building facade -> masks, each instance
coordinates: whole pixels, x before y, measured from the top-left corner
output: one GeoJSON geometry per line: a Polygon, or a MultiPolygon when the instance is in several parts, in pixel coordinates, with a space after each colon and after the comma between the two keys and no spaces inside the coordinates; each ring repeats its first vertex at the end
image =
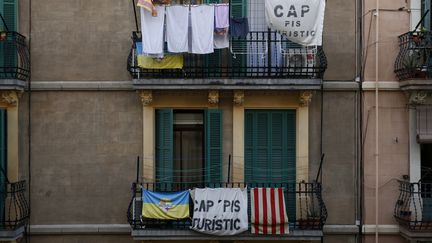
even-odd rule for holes
{"type": "MultiPolygon", "coordinates": [[[[221,2],[229,4],[231,17],[248,18],[250,31],[244,39],[230,39],[230,47],[207,55],[185,54],[183,69],[152,69],[139,67],[137,51],[142,38],[140,30],[140,12],[133,1],[2,0],[0,10],[6,23],[2,30],[7,38],[0,40],[3,55],[0,63],[2,122],[2,153],[5,183],[18,193],[24,194],[24,212],[15,213],[17,227],[5,226],[5,240],[30,238],[32,242],[115,242],[187,240],[208,241],[247,241],[251,240],[357,242],[361,239],[363,220],[369,209],[367,199],[362,212],[362,131],[361,115],[371,103],[366,90],[363,96],[366,104],[362,107],[361,83],[362,71],[361,33],[362,1],[327,0],[322,47],[305,48],[291,43],[266,27],[264,15],[264,0],[234,0],[221,2]],[[284,187],[291,233],[282,237],[255,236],[247,233],[234,237],[213,237],[195,233],[188,229],[190,221],[168,222],[142,219],[140,211],[141,188],[169,191],[205,187],[284,187]],[[9,185],[22,182],[22,187],[9,185]],[[319,218],[311,223],[309,218],[319,218]]],[[[178,1],[172,4],[212,4],[218,1],[178,1]]],[[[365,161],[369,152],[365,149],[365,161]]],[[[365,162],[365,178],[368,167],[365,162]]]]}
{"type": "Polygon", "coordinates": [[[363,11],[363,46],[364,52],[363,105],[362,114],[363,118],[364,164],[364,202],[366,242],[404,242],[427,242],[432,241],[429,216],[430,180],[429,167],[431,149],[429,140],[431,123],[430,94],[430,75],[428,74],[430,53],[430,1],[366,1],[363,11]],[[394,203],[394,207],[389,206],[390,202],[394,203]]]}

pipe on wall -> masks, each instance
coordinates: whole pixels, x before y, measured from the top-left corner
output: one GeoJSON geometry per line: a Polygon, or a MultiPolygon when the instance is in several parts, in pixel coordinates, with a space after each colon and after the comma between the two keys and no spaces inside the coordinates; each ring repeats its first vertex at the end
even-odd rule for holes
{"type": "Polygon", "coordinates": [[[379,167],[379,12],[380,14],[379,5],[379,0],[376,0],[376,9],[374,15],[376,19],[375,22],[376,27],[375,28],[375,243],[379,243],[379,233],[378,229],[379,223],[379,167]]]}

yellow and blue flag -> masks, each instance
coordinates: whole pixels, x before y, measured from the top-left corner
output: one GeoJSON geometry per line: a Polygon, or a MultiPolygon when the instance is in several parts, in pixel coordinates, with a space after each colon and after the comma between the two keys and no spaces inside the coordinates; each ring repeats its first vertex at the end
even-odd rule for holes
{"type": "Polygon", "coordinates": [[[173,192],[155,192],[147,190],[143,190],[142,193],[143,205],[142,214],[144,218],[160,219],[171,220],[183,219],[189,217],[189,191],[173,192]]]}

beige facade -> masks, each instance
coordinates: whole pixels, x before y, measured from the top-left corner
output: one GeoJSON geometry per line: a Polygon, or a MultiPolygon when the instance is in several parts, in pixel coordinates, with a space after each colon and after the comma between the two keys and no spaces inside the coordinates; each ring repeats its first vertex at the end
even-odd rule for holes
{"type": "MultiPolygon", "coordinates": [[[[19,32],[29,39],[31,56],[31,96],[28,87],[15,107],[8,105],[8,173],[12,179],[31,179],[30,189],[31,211],[29,226],[31,240],[37,242],[134,242],[126,214],[131,198],[131,186],[136,176],[136,159],[139,155],[142,162],[138,177],[145,182],[154,182],[156,178],[156,109],[162,108],[199,110],[218,109],[223,111],[223,130],[222,179],[237,182],[245,182],[245,110],[295,110],[296,117],[295,154],[295,170],[296,182],[312,182],[317,178],[321,155],[325,154],[322,170],[322,194],[328,213],[326,227],[322,232],[326,242],[355,242],[358,238],[359,207],[359,105],[359,87],[356,81],[360,75],[360,0],[327,0],[323,43],[328,65],[323,79],[309,80],[297,77],[285,79],[263,79],[256,82],[262,86],[243,85],[251,80],[215,80],[231,84],[224,87],[208,83],[204,86],[184,85],[181,79],[163,79],[178,88],[167,88],[159,84],[149,87],[136,85],[149,80],[132,78],[126,66],[132,44],[131,35],[136,29],[132,1],[100,0],[73,1],[59,0],[21,0],[19,4],[19,32]],[[228,175],[228,162],[231,154],[232,169],[228,175]]],[[[408,24],[408,13],[385,13],[396,18],[383,26],[388,28],[389,37],[399,25],[389,28],[401,16],[408,24]]],[[[391,124],[395,116],[401,122],[393,129],[400,129],[407,121],[400,111],[389,110],[387,119],[391,124]]],[[[383,80],[391,81],[393,57],[381,58],[383,67],[390,72],[383,80]]],[[[396,91],[388,95],[390,106],[404,107],[403,103],[395,103],[404,95],[396,91]]],[[[373,55],[369,54],[366,64],[365,81],[372,80],[373,55]]],[[[365,149],[365,183],[374,170],[368,166],[371,150],[365,149]]],[[[397,157],[401,166],[387,176],[383,183],[407,169],[402,159],[397,157]]],[[[387,141],[388,146],[399,155],[408,156],[406,150],[387,141]]],[[[391,40],[381,54],[394,53],[396,40],[391,40]]],[[[366,93],[364,109],[373,109],[372,96],[366,93]]],[[[369,203],[365,205],[366,224],[373,224],[370,220],[369,203]]],[[[366,149],[372,141],[373,129],[365,137],[366,149]]],[[[383,214],[384,224],[393,224],[392,218],[383,214]]],[[[188,240],[186,236],[179,236],[173,240],[181,241],[188,240]]],[[[302,241],[287,237],[291,242],[309,242],[306,238],[302,241]]],[[[368,26],[369,15],[365,15],[363,26],[368,26]]],[[[406,131],[397,137],[401,140],[408,135],[406,131]]],[[[388,164],[395,157],[388,152],[388,164]]],[[[205,78],[192,81],[198,83],[207,82],[205,78]]],[[[366,1],[364,8],[366,14],[370,3],[366,1]]],[[[390,194],[393,201],[397,194],[394,190],[390,194]]],[[[365,192],[365,202],[372,197],[365,192]]],[[[373,50],[372,44],[368,52],[373,50]]]]}

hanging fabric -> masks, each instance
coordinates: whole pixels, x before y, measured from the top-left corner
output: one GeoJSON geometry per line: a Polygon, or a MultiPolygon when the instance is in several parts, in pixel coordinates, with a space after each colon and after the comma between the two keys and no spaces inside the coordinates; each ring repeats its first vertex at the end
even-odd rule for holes
{"type": "Polygon", "coordinates": [[[137,6],[142,8],[146,10],[151,13],[153,17],[157,16],[157,12],[155,6],[153,4],[152,0],[138,0],[137,5],[137,6]]]}
{"type": "Polygon", "coordinates": [[[188,32],[189,14],[189,8],[186,6],[176,5],[178,6],[168,6],[166,9],[166,39],[168,46],[168,51],[173,53],[177,53],[188,52],[189,48],[188,32]]]}
{"type": "Polygon", "coordinates": [[[250,193],[251,201],[251,230],[252,234],[281,235],[289,233],[289,224],[285,205],[285,201],[283,193],[283,188],[252,188],[250,193]]]}
{"type": "Polygon", "coordinates": [[[249,28],[248,19],[244,17],[237,17],[235,18],[231,18],[230,21],[230,33],[231,37],[239,38],[242,39],[246,39],[247,36],[249,32],[249,28]]]}
{"type": "Polygon", "coordinates": [[[181,55],[166,55],[162,58],[154,58],[142,55],[137,56],[138,62],[138,66],[145,69],[182,69],[184,64],[184,62],[183,55],[179,54],[181,55]]]}
{"type": "Polygon", "coordinates": [[[228,28],[229,26],[229,5],[223,4],[219,4],[221,5],[215,5],[215,28],[218,29],[228,28]]]}
{"type": "Polygon", "coordinates": [[[142,36],[143,54],[158,55],[163,55],[164,49],[164,32],[165,10],[165,6],[156,6],[156,10],[159,14],[155,17],[153,17],[150,12],[147,11],[143,8],[141,8],[141,30],[142,36]]]}
{"type": "Polygon", "coordinates": [[[307,1],[301,0],[265,0],[265,6],[266,20],[269,27],[270,28],[279,32],[286,36],[290,41],[307,46],[322,46],[322,39],[324,20],[326,1],[324,0],[311,0],[307,1]]]}
{"type": "Polygon", "coordinates": [[[203,5],[199,6],[195,6],[191,7],[190,15],[191,17],[191,24],[192,36],[191,34],[192,42],[191,53],[198,54],[206,54],[213,53],[214,51],[214,6],[210,5],[203,5]]]}

